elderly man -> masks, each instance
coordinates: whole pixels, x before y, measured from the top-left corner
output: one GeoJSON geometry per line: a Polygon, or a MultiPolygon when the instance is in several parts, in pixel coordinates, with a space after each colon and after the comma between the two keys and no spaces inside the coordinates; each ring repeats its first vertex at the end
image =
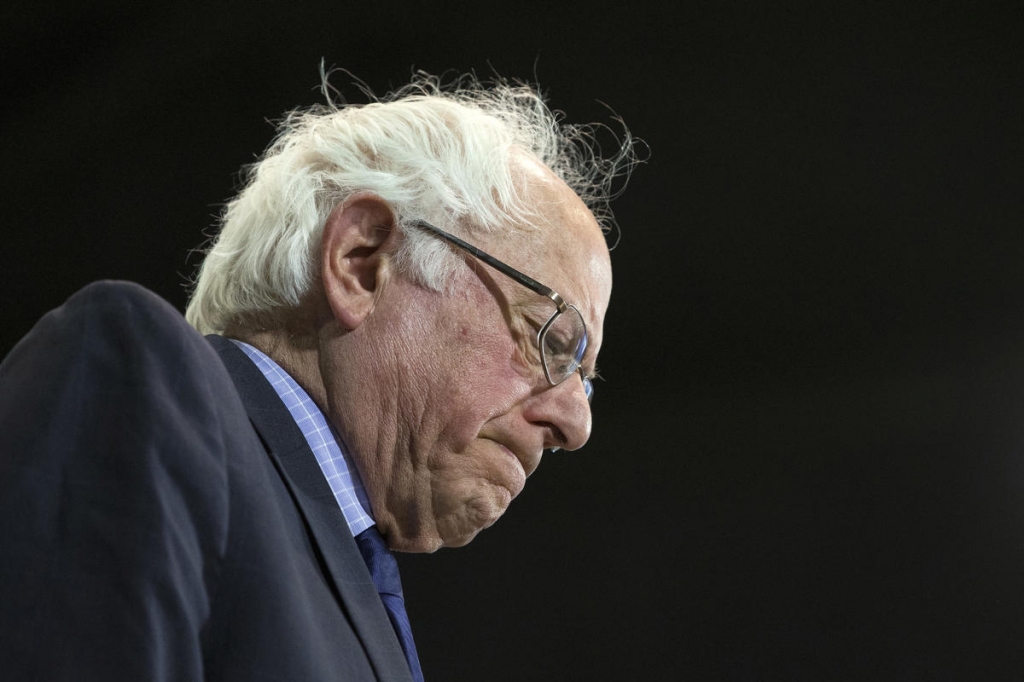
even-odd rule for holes
{"type": "Polygon", "coordinates": [[[105,282],[87,287],[41,321],[0,366],[0,605],[0,667],[10,679],[195,680],[405,680],[422,678],[391,550],[420,552],[465,544],[504,512],[548,449],[579,449],[591,434],[591,385],[611,288],[610,259],[597,215],[605,215],[610,181],[630,160],[629,137],[615,158],[603,161],[591,151],[587,129],[562,126],[531,89],[463,80],[448,88],[422,76],[397,93],[367,106],[327,107],[292,114],[224,214],[222,228],[200,268],[185,320],[159,298],[135,285],[105,282]]]}

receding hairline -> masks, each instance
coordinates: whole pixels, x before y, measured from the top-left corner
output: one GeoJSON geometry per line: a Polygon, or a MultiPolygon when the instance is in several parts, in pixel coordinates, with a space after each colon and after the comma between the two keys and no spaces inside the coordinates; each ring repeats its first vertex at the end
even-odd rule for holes
{"type": "MultiPolygon", "coordinates": [[[[441,220],[440,227],[468,224],[471,234],[506,232],[507,224],[539,222],[528,204],[518,201],[510,179],[492,186],[492,191],[504,192],[499,203],[487,191],[485,168],[486,157],[499,154],[505,167],[511,154],[529,156],[567,186],[586,206],[602,231],[615,224],[607,205],[618,192],[611,189],[614,178],[628,175],[636,160],[631,136],[623,124],[617,152],[606,159],[593,134],[600,124],[576,125],[564,123],[562,113],[548,108],[545,95],[533,85],[497,78],[484,82],[472,75],[445,79],[420,72],[409,83],[379,98],[361,87],[371,101],[363,105],[331,99],[326,73],[323,81],[329,104],[294,110],[278,121],[277,136],[257,162],[248,168],[245,185],[223,210],[219,235],[213,241],[196,277],[188,312],[189,321],[206,332],[222,330],[227,321],[292,305],[312,286],[316,265],[312,244],[328,210],[354,191],[373,191],[395,208],[401,225],[415,218],[441,220]],[[470,125],[477,115],[494,121],[501,141],[489,149],[482,135],[469,135],[466,148],[459,147],[457,128],[470,125]],[[331,153],[348,137],[347,159],[362,158],[359,167],[337,166],[331,153]],[[391,115],[375,118],[375,111],[395,111],[404,122],[393,140],[391,115]],[[443,127],[455,136],[437,138],[449,145],[437,151],[428,140],[443,127]],[[367,130],[349,129],[345,119],[360,119],[371,113],[367,130]],[[433,109],[433,124],[417,122],[416,108],[433,109]],[[470,164],[458,164],[464,152],[481,154],[470,164]],[[449,111],[456,126],[443,125],[449,111]],[[414,143],[408,148],[393,143],[407,141],[414,143]],[[378,165],[376,154],[389,161],[378,165]],[[327,142],[319,141],[320,135],[329,133],[327,142]]],[[[400,263],[436,287],[450,272],[435,256],[439,250],[419,238],[420,247],[407,250],[400,263]]]]}

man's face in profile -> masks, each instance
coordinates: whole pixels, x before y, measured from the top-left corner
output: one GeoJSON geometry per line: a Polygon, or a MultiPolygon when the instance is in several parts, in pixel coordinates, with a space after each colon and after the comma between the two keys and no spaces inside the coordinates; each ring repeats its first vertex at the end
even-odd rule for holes
{"type": "MultiPolygon", "coordinates": [[[[544,448],[579,449],[591,435],[591,415],[581,376],[575,375],[554,387],[545,378],[537,345],[537,332],[557,309],[551,301],[459,251],[464,263],[457,270],[455,286],[440,292],[431,291],[403,277],[395,277],[388,285],[362,330],[373,338],[383,360],[379,375],[398,397],[373,422],[375,453],[362,459],[361,471],[379,525],[393,548],[408,551],[433,551],[442,546],[462,546],[499,518],[539,464],[544,448]]],[[[504,238],[476,239],[473,244],[549,287],[578,308],[586,323],[589,341],[582,365],[586,372],[593,371],[602,337],[603,322],[611,291],[611,268],[607,245],[592,214],[566,185],[538,163],[522,162],[521,180],[539,216],[536,230],[509,232],[504,238]]]]}

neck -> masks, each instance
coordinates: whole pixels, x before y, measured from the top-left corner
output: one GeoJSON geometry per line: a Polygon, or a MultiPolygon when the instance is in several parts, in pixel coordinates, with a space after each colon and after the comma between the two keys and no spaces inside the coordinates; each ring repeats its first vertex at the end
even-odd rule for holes
{"type": "Polygon", "coordinates": [[[326,408],[326,392],[319,368],[319,350],[312,335],[297,334],[284,329],[264,330],[236,330],[229,330],[227,335],[249,344],[258,349],[276,362],[305,390],[322,411],[326,408]]]}

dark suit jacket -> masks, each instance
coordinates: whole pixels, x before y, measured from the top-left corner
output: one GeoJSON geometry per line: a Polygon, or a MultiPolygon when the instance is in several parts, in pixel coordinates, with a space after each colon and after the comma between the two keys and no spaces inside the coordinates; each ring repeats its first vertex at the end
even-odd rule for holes
{"type": "Polygon", "coordinates": [[[300,431],[267,381],[242,352],[223,338],[202,339],[167,303],[135,284],[103,283],[88,286],[42,320],[0,365],[0,677],[12,680],[243,680],[247,682],[321,680],[410,680],[408,665],[339,507],[300,431]]]}

